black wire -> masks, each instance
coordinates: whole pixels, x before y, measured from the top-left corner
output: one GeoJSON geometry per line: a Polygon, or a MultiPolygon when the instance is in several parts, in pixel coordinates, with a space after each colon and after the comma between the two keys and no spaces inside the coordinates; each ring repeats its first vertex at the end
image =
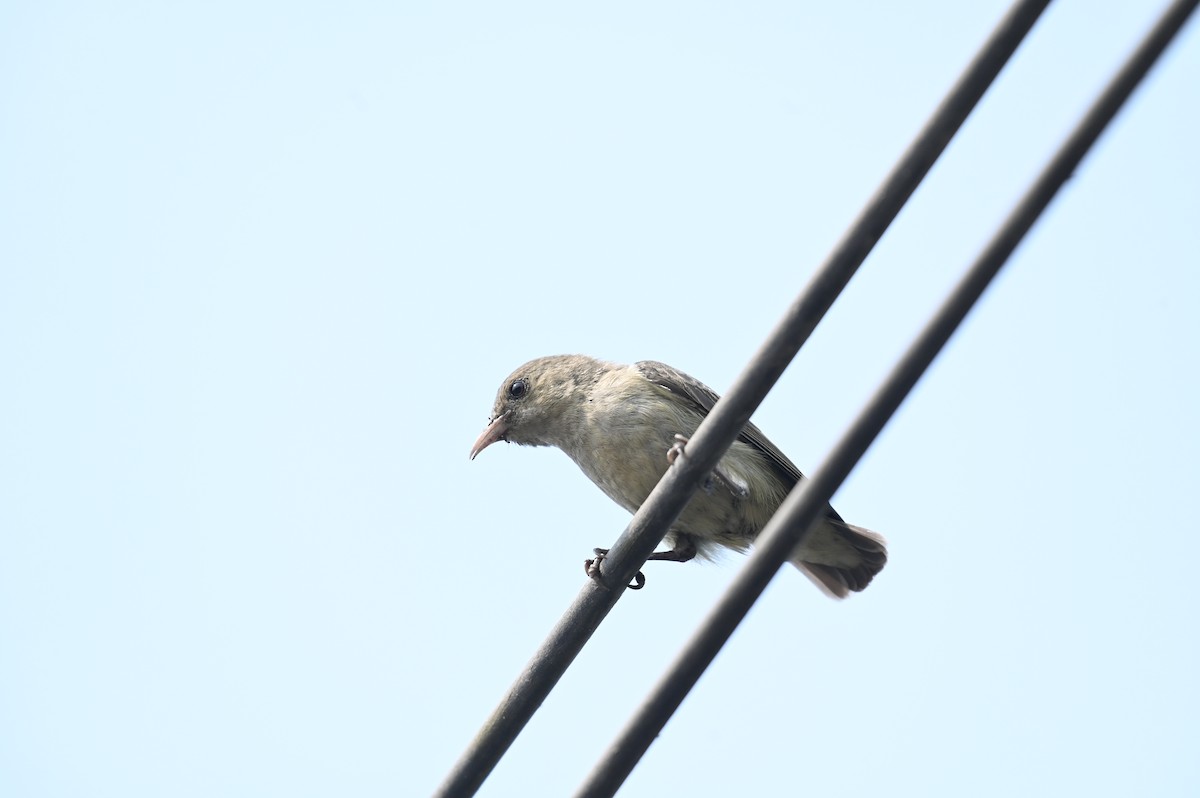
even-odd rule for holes
{"type": "Polygon", "coordinates": [[[979,297],[1188,18],[1200,0],[1177,0],[1166,12],[1085,115],[965,275],[809,481],[799,483],[758,538],[746,565],[576,794],[578,798],[601,798],[615,793],[792,551],[806,536],[829,500],[966,316],[979,297]]]}
{"type": "Polygon", "coordinates": [[[632,519],[605,559],[603,583],[588,581],[456,763],[435,795],[447,798],[474,795],[661,540],[701,481],[714,467],[884,232],[1050,1],[1019,0],[1005,16],[836,247],[737,380],[696,431],[688,443],[688,457],[677,460],[632,519]]]}

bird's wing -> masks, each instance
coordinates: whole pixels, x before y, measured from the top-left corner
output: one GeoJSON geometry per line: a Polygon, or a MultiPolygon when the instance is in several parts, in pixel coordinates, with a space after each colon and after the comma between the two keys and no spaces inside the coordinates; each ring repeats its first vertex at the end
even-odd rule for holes
{"type": "MultiPolygon", "coordinates": [[[[713,390],[698,380],[672,367],[657,361],[640,361],[634,365],[645,378],[689,402],[701,415],[706,416],[720,398],[713,390]]],[[[804,478],[798,467],[751,422],[747,422],[739,436],[740,440],[763,453],[789,483],[793,484],[804,478]]],[[[829,508],[832,515],[840,520],[839,516],[829,508]]]]}
{"type": "MultiPolygon", "coordinates": [[[[639,361],[634,365],[647,380],[686,400],[703,416],[707,416],[720,397],[712,389],[693,377],[661,362],[653,361],[639,361]]],[[[805,478],[798,467],[751,422],[747,422],[738,439],[753,447],[765,455],[776,468],[779,474],[791,485],[805,478]]],[[[842,522],[841,516],[827,503],[826,517],[842,522]]]]}

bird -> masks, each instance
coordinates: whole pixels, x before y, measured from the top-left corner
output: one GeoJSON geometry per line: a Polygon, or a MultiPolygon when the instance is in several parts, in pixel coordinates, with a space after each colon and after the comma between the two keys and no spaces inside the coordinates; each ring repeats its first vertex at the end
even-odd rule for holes
{"type": "MultiPolygon", "coordinates": [[[[488,423],[468,453],[471,460],[499,440],[526,446],[553,446],[563,451],[610,498],[631,513],[636,512],[669,467],[684,451],[688,439],[720,397],[696,378],[663,363],[648,360],[626,365],[582,355],[556,355],[533,359],[516,369],[500,384],[488,423]]],[[[663,538],[671,549],[652,553],[649,559],[685,562],[694,558],[713,559],[724,549],[745,552],[803,474],[753,423],[748,423],[663,538]]],[[[886,540],[877,533],[846,523],[828,502],[820,521],[791,556],[790,561],[826,594],[839,599],[866,588],[887,562],[886,540]]],[[[599,561],[589,560],[584,567],[593,578],[599,578],[599,561]]],[[[640,574],[633,588],[645,583],[640,574]]],[[[599,558],[607,551],[596,549],[599,558]]]]}

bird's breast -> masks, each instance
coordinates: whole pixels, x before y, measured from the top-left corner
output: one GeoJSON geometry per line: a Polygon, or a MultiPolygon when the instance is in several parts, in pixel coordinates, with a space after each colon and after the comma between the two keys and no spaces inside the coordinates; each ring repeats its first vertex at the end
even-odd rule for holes
{"type": "Polygon", "coordinates": [[[583,450],[572,455],[585,474],[612,499],[630,512],[635,512],[660,480],[668,467],[667,451],[671,445],[657,435],[644,430],[637,431],[611,425],[604,434],[596,436],[583,450]]]}

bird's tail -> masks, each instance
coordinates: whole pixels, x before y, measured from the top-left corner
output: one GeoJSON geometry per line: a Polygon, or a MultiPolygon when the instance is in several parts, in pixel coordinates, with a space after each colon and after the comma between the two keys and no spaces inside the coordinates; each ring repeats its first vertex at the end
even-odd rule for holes
{"type": "Polygon", "coordinates": [[[814,531],[793,557],[791,562],[824,592],[834,598],[845,598],[849,593],[863,591],[887,563],[886,540],[878,533],[837,520],[829,519],[814,531]]]}

